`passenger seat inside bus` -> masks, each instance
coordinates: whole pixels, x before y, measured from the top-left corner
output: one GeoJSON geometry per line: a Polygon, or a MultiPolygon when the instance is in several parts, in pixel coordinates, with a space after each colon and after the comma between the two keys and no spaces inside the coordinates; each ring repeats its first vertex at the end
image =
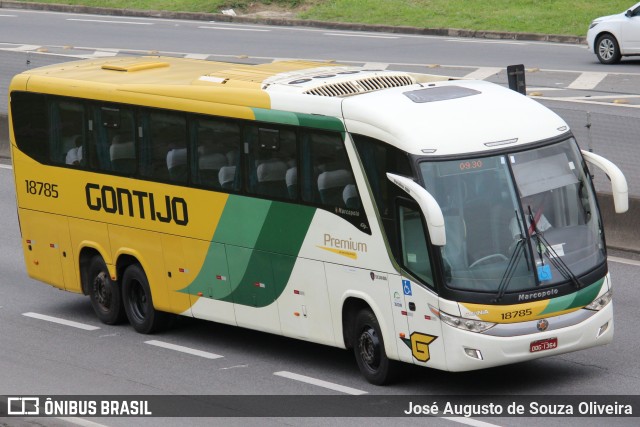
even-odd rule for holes
{"type": "Polygon", "coordinates": [[[218,176],[219,181],[222,189],[229,190],[234,190],[235,188],[234,181],[235,183],[236,166],[223,166],[220,170],[218,176]]]}
{"type": "Polygon", "coordinates": [[[347,207],[343,198],[344,187],[353,183],[353,176],[345,169],[338,169],[336,170],[322,172],[318,177],[318,188],[322,203],[326,205],[332,206],[347,207]]]}
{"type": "Polygon", "coordinates": [[[359,209],[361,204],[360,205],[360,200],[355,184],[349,184],[344,187],[343,194],[343,199],[345,206],[349,209],[359,209]]]}
{"type": "Polygon", "coordinates": [[[293,166],[288,169],[285,176],[285,180],[290,199],[295,199],[297,196],[298,188],[297,167],[293,166]]]}
{"type": "Polygon", "coordinates": [[[128,173],[134,172],[136,167],[136,161],[135,146],[133,141],[124,141],[120,135],[117,135],[113,137],[110,149],[110,157],[112,170],[117,172],[128,173]]]}
{"type": "Polygon", "coordinates": [[[166,160],[169,173],[170,181],[182,182],[186,182],[188,174],[187,155],[187,148],[174,148],[168,151],[166,160]]]}
{"type": "Polygon", "coordinates": [[[198,169],[199,179],[199,183],[211,187],[218,188],[222,187],[219,180],[219,172],[221,168],[227,165],[227,159],[225,155],[215,152],[206,152],[203,150],[199,149],[198,169]]]}
{"type": "Polygon", "coordinates": [[[284,161],[276,159],[270,159],[259,164],[256,171],[257,183],[256,192],[260,195],[264,195],[279,198],[288,198],[289,196],[285,178],[287,170],[287,165],[284,161]]]}

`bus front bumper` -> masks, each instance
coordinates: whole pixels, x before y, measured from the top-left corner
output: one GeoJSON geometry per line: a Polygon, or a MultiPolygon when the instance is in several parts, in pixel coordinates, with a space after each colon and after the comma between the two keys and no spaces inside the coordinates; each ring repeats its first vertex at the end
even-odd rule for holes
{"type": "MultiPolygon", "coordinates": [[[[506,336],[492,336],[485,333],[473,333],[443,324],[443,335],[446,349],[447,371],[464,371],[480,369],[526,361],[549,356],[557,355],[607,344],[612,341],[614,330],[612,301],[607,306],[591,315],[585,321],[553,330],[531,334],[506,336]]],[[[553,322],[556,318],[550,318],[549,323],[553,322]]]]}

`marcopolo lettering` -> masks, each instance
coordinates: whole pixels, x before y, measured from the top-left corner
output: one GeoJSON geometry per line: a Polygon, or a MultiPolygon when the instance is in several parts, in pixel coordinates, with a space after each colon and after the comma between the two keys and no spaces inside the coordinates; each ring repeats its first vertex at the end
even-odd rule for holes
{"type": "Polygon", "coordinates": [[[173,222],[178,225],[185,226],[189,223],[187,202],[181,197],[164,196],[164,202],[160,202],[156,209],[156,199],[153,193],[110,186],[102,186],[92,183],[87,183],[85,187],[86,201],[88,208],[95,211],[102,211],[123,216],[136,217],[166,223],[173,222]]]}

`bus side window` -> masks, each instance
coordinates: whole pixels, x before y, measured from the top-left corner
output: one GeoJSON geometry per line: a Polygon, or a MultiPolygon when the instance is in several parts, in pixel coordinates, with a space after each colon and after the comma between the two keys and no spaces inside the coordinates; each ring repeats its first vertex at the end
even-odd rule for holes
{"type": "Polygon", "coordinates": [[[398,212],[402,263],[404,267],[430,287],[434,287],[433,275],[430,262],[430,256],[426,239],[426,232],[423,219],[419,209],[400,204],[398,207],[398,212]]]}
{"type": "Polygon", "coordinates": [[[195,145],[192,151],[195,156],[195,160],[191,178],[193,182],[211,188],[233,190],[235,185],[236,172],[241,140],[239,127],[236,123],[217,120],[202,119],[192,122],[192,133],[195,137],[195,145]]]}
{"type": "Polygon", "coordinates": [[[48,133],[47,108],[46,97],[43,95],[21,92],[11,92],[10,99],[14,133],[17,146],[22,151],[30,157],[40,162],[46,163],[49,159],[49,145],[46,138],[48,133]]]}
{"type": "Polygon", "coordinates": [[[186,120],[182,115],[162,112],[153,112],[144,115],[145,131],[143,132],[140,171],[141,175],[155,180],[187,183],[189,164],[187,145],[187,133],[186,120]]]}
{"type": "Polygon", "coordinates": [[[71,101],[55,99],[51,102],[49,119],[51,132],[49,137],[50,151],[50,161],[54,164],[65,164],[73,166],[78,166],[85,163],[83,156],[83,149],[85,129],[85,115],[84,106],[80,103],[71,101]]]}
{"type": "Polygon", "coordinates": [[[136,171],[136,161],[135,126],[134,115],[131,110],[122,109],[115,106],[101,106],[94,110],[94,131],[87,139],[87,150],[82,155],[88,159],[87,163],[91,169],[104,170],[130,175],[136,171]]]}
{"type": "Polygon", "coordinates": [[[292,129],[278,128],[273,128],[265,126],[248,126],[246,134],[249,147],[248,166],[249,192],[261,196],[278,199],[295,199],[297,195],[297,171],[297,142],[295,133],[292,129]],[[289,183],[287,183],[287,174],[289,174],[289,183]]]}
{"type": "Polygon", "coordinates": [[[302,157],[305,171],[302,181],[303,189],[302,193],[304,201],[325,205],[332,210],[337,207],[344,208],[351,206],[360,207],[360,202],[353,175],[341,135],[337,133],[311,132],[304,136],[304,147],[302,157]]]}

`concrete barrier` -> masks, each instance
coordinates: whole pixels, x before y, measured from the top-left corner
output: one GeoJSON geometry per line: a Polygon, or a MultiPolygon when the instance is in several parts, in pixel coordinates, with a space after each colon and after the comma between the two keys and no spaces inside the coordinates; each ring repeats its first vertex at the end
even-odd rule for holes
{"type": "MultiPolygon", "coordinates": [[[[608,248],[640,252],[640,240],[636,237],[640,228],[640,198],[630,198],[629,203],[629,211],[623,214],[616,214],[613,205],[613,197],[609,194],[599,193],[598,198],[603,217],[606,232],[607,244],[608,248]]],[[[7,115],[0,115],[0,158],[10,158],[7,115]]]]}

